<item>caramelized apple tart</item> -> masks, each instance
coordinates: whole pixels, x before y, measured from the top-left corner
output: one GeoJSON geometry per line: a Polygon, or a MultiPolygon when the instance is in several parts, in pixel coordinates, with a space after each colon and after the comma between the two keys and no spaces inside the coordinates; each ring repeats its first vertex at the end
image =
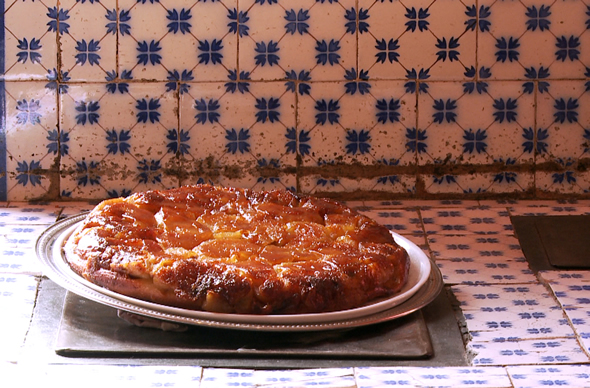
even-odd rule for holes
{"type": "Polygon", "coordinates": [[[257,191],[207,185],[194,185],[168,190],[156,190],[137,193],[125,198],[108,199],[96,206],[76,228],[64,246],[65,258],[75,272],[94,284],[124,295],[164,305],[211,312],[245,314],[294,314],[327,312],[355,308],[398,292],[407,280],[410,262],[406,251],[396,243],[388,230],[371,219],[336,201],[279,190],[271,191],[257,191]]]}

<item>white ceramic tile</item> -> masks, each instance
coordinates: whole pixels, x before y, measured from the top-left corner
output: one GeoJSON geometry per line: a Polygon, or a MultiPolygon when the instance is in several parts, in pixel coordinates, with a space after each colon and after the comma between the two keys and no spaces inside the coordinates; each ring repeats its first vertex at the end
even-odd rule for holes
{"type": "Polygon", "coordinates": [[[515,388],[530,388],[542,386],[586,387],[589,386],[588,381],[590,374],[590,366],[586,365],[557,365],[553,366],[508,366],[506,369],[515,388]]]}
{"type": "Polygon", "coordinates": [[[364,211],[361,212],[379,223],[385,226],[390,230],[399,234],[422,234],[424,233],[418,212],[414,210],[404,210],[401,209],[397,210],[388,210],[378,211],[374,210],[364,211]]]}
{"type": "Polygon", "coordinates": [[[5,87],[6,95],[6,120],[5,145],[7,149],[7,161],[6,159],[8,199],[17,200],[28,200],[42,197],[48,191],[50,184],[51,169],[55,161],[55,155],[50,145],[57,132],[57,108],[55,95],[45,90],[45,82],[7,82],[5,87]],[[26,138],[31,141],[22,141],[26,138]]]}
{"type": "Polygon", "coordinates": [[[587,352],[590,351],[590,309],[587,305],[583,307],[575,307],[565,308],[565,312],[571,322],[581,344],[587,352]]]}
{"type": "Polygon", "coordinates": [[[505,369],[500,367],[428,367],[424,368],[412,367],[363,367],[355,369],[357,380],[357,386],[360,388],[367,388],[389,386],[434,387],[455,387],[459,388],[476,387],[484,387],[497,388],[512,387],[505,369]]]}
{"type": "Polygon", "coordinates": [[[56,32],[48,31],[46,23],[30,23],[30,16],[50,13],[56,8],[57,0],[42,3],[38,2],[27,2],[17,1],[5,2],[4,27],[5,31],[4,54],[4,78],[10,80],[45,80],[50,71],[57,68],[57,48],[56,32]]]}
{"type": "Polygon", "coordinates": [[[294,371],[283,371],[279,370],[273,371],[238,369],[214,369],[208,368],[203,370],[200,388],[213,387],[232,387],[238,385],[248,385],[298,387],[316,386],[318,385],[337,388],[342,388],[355,387],[354,371],[350,368],[305,369],[294,371]]]}
{"type": "Polygon", "coordinates": [[[116,9],[117,4],[116,0],[86,1],[67,0],[60,2],[60,9],[67,14],[67,31],[60,35],[61,67],[68,75],[72,81],[104,81],[108,71],[116,70],[117,54],[117,35],[107,32],[109,21],[106,17],[108,11],[116,9]]]}
{"type": "Polygon", "coordinates": [[[22,376],[23,382],[33,385],[46,384],[59,385],[66,388],[72,388],[78,386],[81,379],[87,379],[89,388],[107,385],[118,386],[125,384],[131,384],[137,386],[186,386],[198,384],[202,371],[200,366],[157,366],[135,365],[67,365],[54,364],[52,365],[44,365],[38,368],[37,372],[26,377],[22,376]]]}
{"type": "Polygon", "coordinates": [[[546,272],[542,272],[540,276],[549,281],[549,285],[551,289],[561,305],[564,307],[577,307],[586,309],[590,309],[590,299],[589,295],[590,287],[590,276],[588,272],[580,272],[574,271],[570,272],[566,271],[550,271],[546,272]]]}
{"type": "Polygon", "coordinates": [[[508,212],[502,209],[488,209],[476,207],[465,209],[426,209],[421,211],[422,218],[424,223],[425,229],[428,234],[450,234],[457,235],[468,234],[491,235],[511,235],[513,230],[509,217],[508,212]]]}
{"type": "Polygon", "coordinates": [[[472,361],[472,365],[508,365],[531,364],[543,365],[562,364],[587,363],[589,360],[588,356],[584,353],[575,339],[568,339],[554,338],[556,339],[536,340],[526,340],[511,342],[471,342],[467,348],[477,354],[472,361]]]}
{"type": "Polygon", "coordinates": [[[532,339],[563,338],[574,338],[575,334],[564,313],[558,309],[549,309],[545,308],[517,310],[513,308],[508,309],[496,308],[484,308],[477,311],[471,311],[464,313],[468,330],[474,342],[511,342],[532,339]]]}
{"type": "Polygon", "coordinates": [[[537,119],[539,128],[545,130],[543,138],[544,145],[543,152],[538,157],[539,161],[553,160],[563,164],[563,168],[567,171],[567,164],[578,159],[584,152],[586,148],[585,144],[583,123],[588,121],[588,113],[583,109],[579,109],[589,103],[589,97],[584,94],[585,84],[581,81],[551,81],[551,93],[546,93],[538,97],[537,119]]]}
{"type": "Polygon", "coordinates": [[[34,307],[37,290],[37,280],[32,276],[12,274],[0,274],[0,307],[4,313],[4,318],[0,322],[0,338],[3,345],[0,349],[0,360],[5,361],[16,361],[28,330],[29,324],[34,307]]]}
{"type": "Polygon", "coordinates": [[[445,260],[437,259],[436,264],[441,271],[445,284],[478,284],[482,283],[497,284],[526,283],[535,283],[537,279],[526,263],[521,261],[504,260],[498,264],[496,258],[488,258],[490,261],[465,258],[458,258],[454,260],[445,260]]]}
{"type": "Polygon", "coordinates": [[[32,204],[21,202],[11,202],[5,207],[0,207],[0,225],[5,224],[25,224],[29,225],[34,224],[40,224],[47,225],[55,222],[61,213],[62,209],[60,205],[55,203],[47,204],[32,204]]]}
{"type": "Polygon", "coordinates": [[[431,249],[436,260],[440,260],[467,263],[471,262],[499,264],[507,262],[520,262],[524,263],[525,259],[517,239],[515,237],[506,235],[469,235],[428,235],[428,242],[431,249]]]}
{"type": "Polygon", "coordinates": [[[62,95],[62,104],[61,131],[68,134],[68,153],[61,158],[62,180],[62,195],[87,198],[102,198],[119,195],[124,192],[145,189],[150,186],[169,187],[178,185],[178,179],[163,172],[169,163],[174,163],[174,155],[169,153],[167,148],[169,132],[177,127],[178,122],[173,113],[177,107],[177,102],[172,93],[167,92],[163,83],[145,84],[135,84],[131,83],[125,93],[112,94],[101,84],[79,85],[72,85],[67,94],[62,95]],[[150,143],[144,142],[146,138],[151,139],[150,143]],[[118,112],[116,116],[111,113],[118,112]]]}
{"type": "Polygon", "coordinates": [[[0,272],[18,274],[33,274],[40,275],[42,272],[42,267],[36,255],[35,246],[37,239],[49,225],[30,223],[13,223],[15,224],[0,225],[0,272]]]}
{"type": "Polygon", "coordinates": [[[590,214],[590,206],[578,206],[574,204],[562,204],[554,202],[550,202],[534,201],[535,202],[523,203],[518,203],[510,206],[509,209],[511,215],[516,216],[541,216],[545,215],[549,216],[562,215],[579,215],[590,214]]]}
{"type": "Polygon", "coordinates": [[[533,312],[537,310],[541,312],[558,308],[557,303],[543,285],[539,284],[525,284],[517,285],[456,285],[451,288],[460,303],[461,310],[469,312],[500,308],[513,309],[533,312]]]}

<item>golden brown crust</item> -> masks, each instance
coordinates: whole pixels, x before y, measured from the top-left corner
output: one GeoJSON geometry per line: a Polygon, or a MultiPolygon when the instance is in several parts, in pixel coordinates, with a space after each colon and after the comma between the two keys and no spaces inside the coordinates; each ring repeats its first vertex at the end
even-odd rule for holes
{"type": "Polygon", "coordinates": [[[262,314],[289,314],[327,312],[358,307],[377,298],[395,293],[406,283],[409,267],[407,252],[397,245],[385,227],[335,201],[307,196],[298,196],[288,191],[255,191],[204,185],[196,185],[161,191],[149,191],[102,202],[86,218],[68,240],[64,248],[66,258],[73,270],[93,283],[122,294],[148,301],[190,309],[216,312],[262,314]]]}

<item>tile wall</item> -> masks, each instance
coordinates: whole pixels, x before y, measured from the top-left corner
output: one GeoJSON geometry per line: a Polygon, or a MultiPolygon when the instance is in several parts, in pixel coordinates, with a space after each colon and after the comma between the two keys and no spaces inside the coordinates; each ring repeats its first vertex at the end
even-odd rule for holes
{"type": "Polygon", "coordinates": [[[590,189],[590,92],[590,2],[577,0],[81,0],[2,0],[0,107],[2,115],[0,138],[0,200],[65,199],[100,199],[146,189],[201,182],[265,189],[277,187],[344,198],[472,198],[501,197],[524,198],[587,196],[590,189]]]}

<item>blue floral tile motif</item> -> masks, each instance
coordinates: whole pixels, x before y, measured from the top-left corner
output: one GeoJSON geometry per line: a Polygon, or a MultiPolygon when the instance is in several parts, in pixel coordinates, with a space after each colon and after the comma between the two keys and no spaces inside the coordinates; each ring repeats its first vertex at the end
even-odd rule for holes
{"type": "MultiPolygon", "coordinates": [[[[61,176],[73,173],[80,158],[72,152],[82,141],[84,150],[100,150],[90,162],[101,163],[99,171],[111,171],[108,163],[124,158],[115,176],[138,176],[138,160],[161,160],[163,182],[177,182],[183,168],[203,162],[199,145],[217,143],[215,169],[240,163],[281,160],[281,170],[295,165],[316,166],[318,161],[362,164],[392,171],[371,179],[365,190],[394,190],[408,183],[406,195],[565,195],[590,193],[580,162],[588,153],[589,64],[584,63],[588,39],[582,33],[590,24],[590,7],[582,1],[556,2],[417,2],[410,4],[390,1],[240,0],[202,1],[70,0],[58,2],[18,1],[6,6],[3,15],[2,66],[6,121],[16,117],[16,125],[36,127],[32,156],[19,156],[9,129],[0,158],[0,198],[43,195],[50,183],[41,172],[55,165],[49,158],[63,159],[61,176]],[[157,157],[140,147],[134,125],[147,134],[146,125],[154,125],[157,157]],[[46,123],[48,109],[62,117],[72,99],[78,104],[73,123],[46,123]],[[10,89],[34,80],[43,84],[39,89],[54,100],[46,101],[35,93],[11,94],[10,89]],[[167,111],[161,100],[163,91],[180,105],[185,96],[193,100],[191,108],[167,111]],[[106,116],[125,112],[132,103],[134,123],[113,125],[106,116]],[[102,92],[82,99],[75,90],[78,85],[98,85],[102,92]],[[219,101],[220,109],[200,108],[201,99],[219,101]],[[222,116],[214,118],[223,108],[236,112],[232,124],[222,116]],[[254,90],[270,84],[282,86],[269,93],[254,90]],[[207,96],[201,91],[220,86],[223,93],[207,96]],[[135,95],[133,88],[138,85],[155,90],[135,95]],[[408,166],[417,166],[411,176],[399,172],[408,166]],[[90,135],[84,142],[78,136],[84,127],[90,135]],[[475,174],[456,173],[465,165],[475,174]],[[383,93],[394,82],[396,93],[383,93]],[[162,116],[175,116],[170,125],[162,116]],[[335,87],[327,94],[327,83],[335,87]],[[268,145],[272,154],[262,151],[268,145]]],[[[129,181],[116,188],[115,178],[104,176],[94,195],[131,189],[129,181]]],[[[357,187],[364,176],[353,183],[335,176],[333,188],[357,187]]],[[[62,192],[75,198],[82,194],[69,187],[62,192]]]]}

